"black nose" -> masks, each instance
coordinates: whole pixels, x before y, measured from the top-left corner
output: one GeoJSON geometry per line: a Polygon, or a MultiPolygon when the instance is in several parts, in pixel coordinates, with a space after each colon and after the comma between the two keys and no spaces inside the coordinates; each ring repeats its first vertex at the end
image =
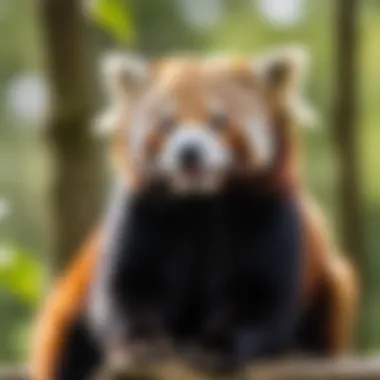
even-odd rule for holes
{"type": "Polygon", "coordinates": [[[194,145],[190,145],[183,148],[180,154],[180,165],[185,169],[195,169],[199,167],[201,163],[201,153],[199,147],[198,147],[194,145]]]}

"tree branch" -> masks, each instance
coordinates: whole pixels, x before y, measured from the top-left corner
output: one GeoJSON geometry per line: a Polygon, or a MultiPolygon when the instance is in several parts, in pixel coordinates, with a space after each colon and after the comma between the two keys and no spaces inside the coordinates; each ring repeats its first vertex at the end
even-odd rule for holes
{"type": "MultiPolygon", "coordinates": [[[[343,380],[376,380],[380,379],[380,357],[369,357],[367,358],[350,358],[333,361],[329,360],[286,360],[273,363],[265,363],[252,366],[244,373],[228,377],[229,380],[343,380]]],[[[127,373],[123,375],[112,375],[106,371],[96,377],[96,380],[215,380],[219,377],[208,376],[193,369],[182,362],[177,360],[162,363],[156,366],[147,367],[143,370],[127,373]]],[[[24,368],[16,366],[17,367],[6,368],[0,369],[0,380],[28,380],[27,374],[24,368]]]]}
{"type": "Polygon", "coordinates": [[[51,93],[51,106],[46,135],[51,154],[52,181],[50,193],[52,230],[51,249],[54,255],[54,272],[60,271],[67,263],[97,220],[104,181],[103,170],[103,154],[91,133],[91,120],[96,106],[95,83],[93,69],[94,65],[90,48],[91,42],[81,1],[77,0],[39,0],[39,12],[46,51],[46,67],[51,93]]]}

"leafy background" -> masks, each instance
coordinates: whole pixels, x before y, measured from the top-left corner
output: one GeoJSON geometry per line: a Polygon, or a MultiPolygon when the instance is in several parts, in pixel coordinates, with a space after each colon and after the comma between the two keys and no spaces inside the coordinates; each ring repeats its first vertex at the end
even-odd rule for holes
{"type": "MultiPolygon", "coordinates": [[[[85,2],[84,10],[88,16],[90,30],[97,54],[112,48],[124,48],[138,51],[149,57],[186,51],[202,53],[219,52],[253,54],[279,44],[296,42],[307,46],[313,58],[308,93],[320,116],[320,128],[304,132],[306,149],[306,173],[311,188],[323,205],[331,220],[332,228],[338,230],[336,214],[336,159],[331,136],[331,102],[333,93],[334,23],[333,0],[94,0],[85,2]]],[[[47,217],[46,189],[49,183],[49,157],[42,137],[45,111],[48,105],[44,75],[44,45],[35,1],[15,0],[0,0],[0,254],[0,362],[20,361],[27,353],[31,322],[40,300],[46,289],[45,275],[48,263],[48,239],[51,232],[47,217]]],[[[360,148],[360,164],[364,191],[365,209],[365,253],[370,269],[367,293],[369,301],[365,311],[365,322],[368,327],[370,350],[380,350],[380,302],[379,298],[380,286],[380,229],[380,106],[379,42],[380,38],[380,2],[376,0],[363,0],[359,27],[360,51],[359,138],[357,143],[360,148]]]]}

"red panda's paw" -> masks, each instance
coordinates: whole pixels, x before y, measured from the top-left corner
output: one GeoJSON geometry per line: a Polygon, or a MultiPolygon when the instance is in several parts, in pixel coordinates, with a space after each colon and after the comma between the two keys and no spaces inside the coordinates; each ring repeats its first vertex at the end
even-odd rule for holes
{"type": "Polygon", "coordinates": [[[201,370],[212,375],[219,375],[228,374],[235,372],[239,369],[239,364],[237,360],[235,360],[235,355],[231,351],[231,345],[228,338],[221,336],[215,336],[213,340],[208,341],[209,344],[205,345],[203,343],[202,347],[195,351],[196,353],[193,357],[193,363],[201,370]]]}
{"type": "Polygon", "coordinates": [[[108,365],[117,372],[132,371],[143,369],[157,362],[168,358],[173,352],[172,346],[169,341],[169,340],[163,337],[156,337],[155,339],[149,340],[135,340],[131,341],[126,344],[116,346],[109,350],[108,357],[108,365]]]}
{"type": "Polygon", "coordinates": [[[108,349],[108,351],[106,355],[107,359],[107,367],[111,368],[113,372],[117,373],[125,371],[130,369],[133,365],[134,359],[131,348],[120,344],[108,349]]]}
{"type": "Polygon", "coordinates": [[[191,354],[187,355],[186,358],[196,369],[211,375],[212,376],[221,376],[234,374],[240,371],[242,367],[240,361],[236,356],[229,352],[224,351],[215,349],[198,349],[200,348],[192,350],[191,354]]]}

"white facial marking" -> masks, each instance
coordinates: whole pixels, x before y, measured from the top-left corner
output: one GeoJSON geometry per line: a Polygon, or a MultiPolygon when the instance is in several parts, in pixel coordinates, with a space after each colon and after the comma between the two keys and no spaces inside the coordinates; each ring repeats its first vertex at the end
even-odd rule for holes
{"type": "Polygon", "coordinates": [[[229,153],[220,143],[212,132],[207,130],[207,127],[201,126],[196,126],[196,129],[191,125],[179,126],[177,131],[170,136],[165,145],[161,159],[161,167],[166,171],[175,171],[179,169],[179,159],[182,149],[189,145],[196,146],[200,151],[202,156],[204,168],[206,170],[219,170],[225,167],[229,162],[229,153]]]}
{"type": "Polygon", "coordinates": [[[220,176],[227,168],[231,161],[231,155],[228,149],[221,144],[216,135],[205,126],[193,124],[179,125],[176,131],[168,138],[162,150],[162,155],[158,159],[156,170],[170,177],[173,185],[177,191],[183,192],[196,190],[204,192],[211,191],[218,185],[220,176]],[[195,179],[183,172],[181,167],[180,156],[184,149],[189,146],[196,147],[200,153],[201,162],[200,173],[195,179]]]}
{"type": "Polygon", "coordinates": [[[128,146],[132,153],[132,155],[137,161],[139,164],[143,155],[143,144],[150,130],[148,115],[144,109],[138,109],[132,117],[131,122],[129,133],[129,139],[128,146]]]}
{"type": "Polygon", "coordinates": [[[256,115],[248,117],[245,123],[246,132],[253,151],[255,152],[258,162],[259,167],[266,167],[272,162],[274,154],[274,137],[267,118],[264,114],[256,114],[256,115]]]}
{"type": "Polygon", "coordinates": [[[148,109],[145,105],[154,102],[158,94],[154,90],[151,93],[147,95],[142,105],[135,110],[131,118],[128,147],[131,151],[133,156],[136,160],[137,164],[144,165],[143,158],[144,160],[144,151],[143,153],[144,142],[149,134],[155,126],[154,121],[151,120],[164,120],[171,117],[175,118],[178,106],[174,100],[168,100],[162,110],[155,117],[152,113],[152,109],[148,109]]]}

